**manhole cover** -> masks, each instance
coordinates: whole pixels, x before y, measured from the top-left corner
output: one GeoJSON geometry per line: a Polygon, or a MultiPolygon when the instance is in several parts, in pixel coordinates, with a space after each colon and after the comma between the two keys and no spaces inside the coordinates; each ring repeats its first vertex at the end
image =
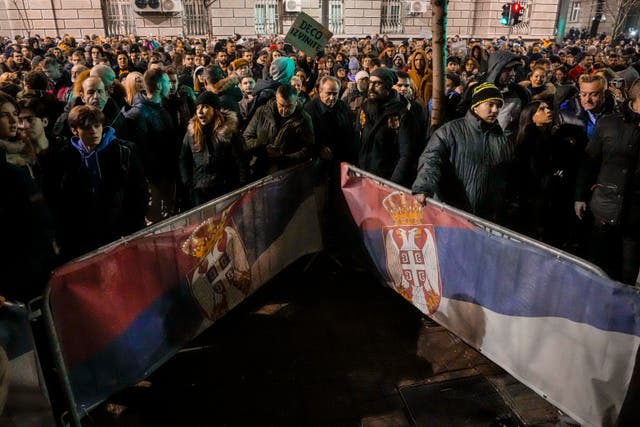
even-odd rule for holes
{"type": "Polygon", "coordinates": [[[416,426],[422,427],[449,426],[478,426],[513,427],[521,425],[516,415],[505,402],[491,383],[484,377],[476,376],[429,384],[401,387],[400,392],[408,411],[416,426]]]}

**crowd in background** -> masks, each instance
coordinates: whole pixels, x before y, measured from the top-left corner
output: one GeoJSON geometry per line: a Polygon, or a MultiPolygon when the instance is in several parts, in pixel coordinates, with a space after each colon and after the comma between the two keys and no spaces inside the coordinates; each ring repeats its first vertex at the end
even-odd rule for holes
{"type": "Polygon", "coordinates": [[[345,161],[412,189],[421,203],[428,195],[595,262],[615,279],[634,285],[640,263],[640,188],[638,164],[640,141],[640,51],[635,40],[573,32],[561,43],[500,38],[490,40],[449,38],[446,49],[444,126],[432,129],[433,53],[429,39],[394,40],[381,36],[333,40],[314,58],[288,44],[280,37],[230,38],[61,37],[0,38],[0,219],[6,244],[2,245],[3,283],[0,294],[24,300],[39,294],[52,267],[156,222],[196,206],[274,172],[313,159],[324,165],[328,179],[335,184],[338,162],[345,161]]]}

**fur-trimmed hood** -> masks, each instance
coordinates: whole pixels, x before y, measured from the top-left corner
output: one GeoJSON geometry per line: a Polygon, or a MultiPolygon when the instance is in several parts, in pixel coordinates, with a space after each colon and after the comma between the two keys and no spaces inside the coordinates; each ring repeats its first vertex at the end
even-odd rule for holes
{"type": "MultiPolygon", "coordinates": [[[[237,114],[233,111],[225,109],[220,109],[219,111],[223,118],[222,122],[213,130],[212,138],[219,143],[230,143],[233,137],[239,130],[239,120],[237,114]]],[[[189,122],[187,131],[191,137],[193,137],[194,133],[193,124],[197,117],[193,117],[189,122]]]]}

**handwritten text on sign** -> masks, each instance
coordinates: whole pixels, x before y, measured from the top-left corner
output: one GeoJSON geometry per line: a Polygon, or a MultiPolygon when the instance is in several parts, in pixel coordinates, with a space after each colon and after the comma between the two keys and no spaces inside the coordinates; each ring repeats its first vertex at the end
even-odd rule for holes
{"type": "Polygon", "coordinates": [[[318,53],[322,51],[324,47],[333,35],[332,33],[308,15],[301,11],[285,37],[285,42],[290,43],[310,56],[315,57],[318,53]]]}

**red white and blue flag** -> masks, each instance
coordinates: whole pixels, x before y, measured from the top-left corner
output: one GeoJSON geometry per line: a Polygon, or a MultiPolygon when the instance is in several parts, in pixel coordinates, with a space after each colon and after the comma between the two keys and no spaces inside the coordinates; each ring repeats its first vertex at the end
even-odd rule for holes
{"type": "Polygon", "coordinates": [[[203,330],[292,262],[305,254],[319,251],[322,247],[311,165],[306,165],[279,174],[157,226],[70,263],[57,270],[50,282],[49,304],[78,412],[93,407],[114,393],[143,379],[203,330]]]}
{"type": "Polygon", "coordinates": [[[392,188],[384,182],[356,173],[347,164],[342,165],[342,189],[355,222],[362,232],[364,242],[375,264],[389,285],[420,310],[457,335],[583,425],[610,426],[616,422],[633,373],[640,340],[640,294],[637,289],[610,280],[567,258],[562,258],[542,247],[508,238],[480,227],[454,211],[429,202],[424,209],[409,193],[392,188]]]}

